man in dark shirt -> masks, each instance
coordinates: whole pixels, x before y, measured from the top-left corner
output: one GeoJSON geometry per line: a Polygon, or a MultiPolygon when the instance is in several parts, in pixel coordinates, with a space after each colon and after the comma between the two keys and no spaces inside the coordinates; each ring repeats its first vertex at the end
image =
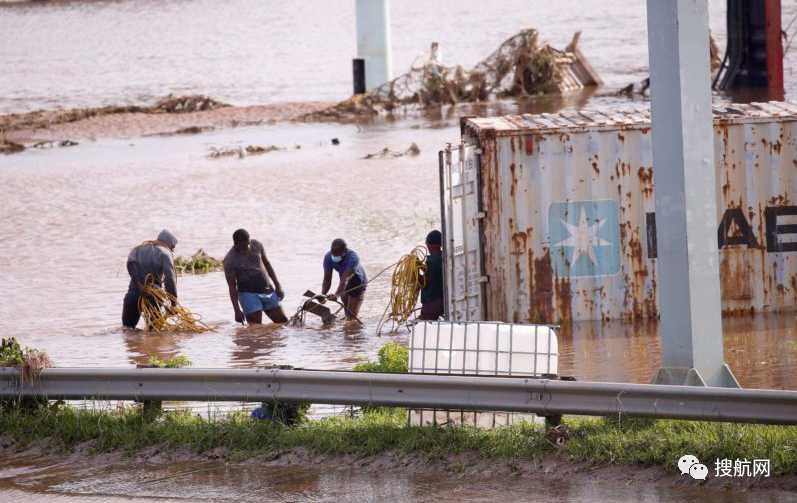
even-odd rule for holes
{"type": "Polygon", "coordinates": [[[249,324],[261,324],[263,311],[274,323],[286,323],[288,320],[279,302],[284,298],[284,293],[272,267],[266,256],[264,248],[261,242],[250,238],[249,233],[243,229],[237,229],[233,235],[234,246],[228,251],[224,259],[224,270],[229,289],[229,295],[235,311],[235,322],[243,323],[244,317],[249,324]]]}
{"type": "Polygon", "coordinates": [[[437,320],[444,315],[443,278],[443,259],[441,249],[442,237],[440,231],[434,230],[426,236],[426,246],[429,251],[426,261],[427,270],[424,276],[425,280],[425,285],[421,292],[421,312],[419,318],[421,320],[437,320]]]}
{"type": "Polygon", "coordinates": [[[340,297],[340,302],[344,305],[346,319],[357,319],[361,305],[363,301],[367,283],[368,282],[365,270],[360,262],[358,254],[353,250],[348,250],[346,242],[339,238],[333,241],[329,252],[325,254],[323,261],[324,275],[322,283],[322,295],[326,295],[331,288],[332,272],[337,270],[340,279],[336,292],[328,297],[334,300],[340,297]]]}
{"type": "Polygon", "coordinates": [[[130,251],[127,262],[127,269],[131,278],[128,290],[124,298],[123,305],[122,320],[124,327],[135,328],[141,316],[138,303],[148,279],[152,282],[152,286],[161,287],[165,282],[165,290],[176,298],[176,275],[174,266],[173,251],[177,243],[177,239],[170,231],[163,229],[155,241],[147,241],[130,251]]]}

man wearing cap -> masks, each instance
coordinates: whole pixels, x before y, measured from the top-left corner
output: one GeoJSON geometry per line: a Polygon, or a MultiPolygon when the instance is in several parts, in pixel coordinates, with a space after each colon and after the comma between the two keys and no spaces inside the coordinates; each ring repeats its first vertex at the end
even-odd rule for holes
{"type": "Polygon", "coordinates": [[[363,301],[367,283],[367,277],[358,255],[354,250],[349,250],[344,239],[338,238],[331,243],[330,251],[325,254],[323,261],[324,274],[321,294],[326,296],[331,287],[332,272],[337,271],[339,275],[339,284],[334,294],[328,297],[333,300],[339,298],[345,309],[346,320],[357,319],[361,305],[363,301]]]}
{"type": "Polygon", "coordinates": [[[426,259],[426,271],[424,277],[425,285],[421,291],[421,311],[419,317],[420,320],[437,320],[444,315],[443,278],[443,260],[441,248],[442,238],[440,231],[434,230],[427,235],[425,243],[429,253],[426,259]]]}
{"type": "Polygon", "coordinates": [[[266,256],[263,244],[259,240],[251,239],[249,233],[244,229],[238,229],[233,234],[233,245],[224,258],[224,269],[229,291],[230,298],[234,308],[236,322],[242,323],[244,319],[250,324],[261,324],[263,311],[274,323],[286,323],[288,320],[279,302],[284,298],[284,293],[272,266],[266,256]]]}
{"type": "Polygon", "coordinates": [[[131,278],[128,291],[124,298],[123,305],[122,320],[124,327],[135,328],[141,316],[138,304],[139,298],[144,292],[144,288],[149,276],[153,285],[158,287],[165,286],[165,290],[176,298],[176,275],[174,265],[173,251],[178,241],[170,231],[163,229],[154,241],[147,241],[136,247],[128,254],[127,269],[131,278]]]}

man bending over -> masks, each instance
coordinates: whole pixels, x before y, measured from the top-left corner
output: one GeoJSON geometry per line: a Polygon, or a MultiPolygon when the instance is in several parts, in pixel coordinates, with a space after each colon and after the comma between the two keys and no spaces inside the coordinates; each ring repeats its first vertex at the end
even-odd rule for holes
{"type": "Polygon", "coordinates": [[[322,285],[322,295],[326,295],[331,288],[332,272],[337,271],[340,279],[336,292],[328,297],[334,300],[340,297],[340,302],[345,306],[346,319],[357,319],[361,305],[363,301],[367,283],[367,279],[365,271],[356,252],[347,248],[346,242],[339,238],[333,241],[329,252],[325,254],[323,262],[324,274],[322,285]]]}

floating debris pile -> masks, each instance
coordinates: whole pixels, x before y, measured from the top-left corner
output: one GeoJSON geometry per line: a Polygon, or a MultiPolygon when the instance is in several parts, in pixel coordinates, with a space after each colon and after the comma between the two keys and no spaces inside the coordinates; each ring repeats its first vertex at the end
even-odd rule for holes
{"type": "Polygon", "coordinates": [[[410,147],[406,150],[402,152],[396,151],[391,150],[387,147],[378,152],[366,155],[362,159],[385,158],[391,158],[407,156],[415,156],[420,155],[421,151],[417,144],[413,142],[410,147]]]}
{"type": "Polygon", "coordinates": [[[0,153],[9,154],[21,152],[25,150],[25,146],[24,145],[6,140],[0,134],[0,153]]]}
{"type": "Polygon", "coordinates": [[[506,40],[490,55],[470,70],[466,70],[459,65],[448,67],[439,62],[437,44],[433,44],[429,57],[419,64],[413,64],[410,71],[378,87],[369,93],[357,95],[326,110],[304,116],[309,119],[333,118],[367,114],[371,115],[405,106],[424,106],[482,101],[490,99],[550,93],[561,93],[590,86],[601,85],[600,79],[577,48],[580,32],[575,34],[572,41],[564,51],[540,44],[537,30],[527,29],[506,40]]]}
{"type": "Polygon", "coordinates": [[[228,147],[219,148],[211,147],[209,157],[214,158],[219,158],[232,156],[236,155],[241,158],[245,158],[249,155],[258,155],[280,150],[280,148],[274,145],[265,146],[249,145],[248,146],[228,147]]]}
{"type": "MultiPolygon", "coordinates": [[[[716,84],[716,77],[723,63],[717,44],[712,35],[710,33],[709,38],[709,49],[711,76],[713,84],[716,84]]],[[[625,95],[630,97],[634,95],[646,95],[650,87],[650,77],[646,77],[640,81],[629,84],[615,93],[619,96],[625,95]]]]}
{"type": "Polygon", "coordinates": [[[223,260],[211,256],[200,248],[195,254],[190,257],[179,256],[174,259],[175,269],[180,273],[206,273],[223,269],[223,260]]]}
{"type": "Polygon", "coordinates": [[[171,94],[150,106],[134,105],[110,106],[95,108],[84,108],[67,110],[41,111],[0,116],[0,128],[10,131],[29,128],[34,129],[46,128],[55,125],[73,122],[94,117],[117,114],[135,113],[156,114],[177,114],[211,110],[231,106],[202,95],[196,95],[176,96],[171,94]]]}

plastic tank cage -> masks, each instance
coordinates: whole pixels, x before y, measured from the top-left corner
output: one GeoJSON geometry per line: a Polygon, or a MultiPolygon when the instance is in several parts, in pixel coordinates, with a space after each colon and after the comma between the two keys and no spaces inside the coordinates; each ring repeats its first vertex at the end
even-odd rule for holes
{"type": "MultiPolygon", "coordinates": [[[[409,341],[409,373],[464,375],[515,376],[540,376],[558,373],[558,341],[554,327],[547,325],[526,325],[497,322],[423,322],[413,325],[409,341]]],[[[472,424],[484,427],[492,427],[510,424],[519,417],[536,421],[534,414],[427,409],[409,409],[409,424],[424,425],[472,424]]]]}

